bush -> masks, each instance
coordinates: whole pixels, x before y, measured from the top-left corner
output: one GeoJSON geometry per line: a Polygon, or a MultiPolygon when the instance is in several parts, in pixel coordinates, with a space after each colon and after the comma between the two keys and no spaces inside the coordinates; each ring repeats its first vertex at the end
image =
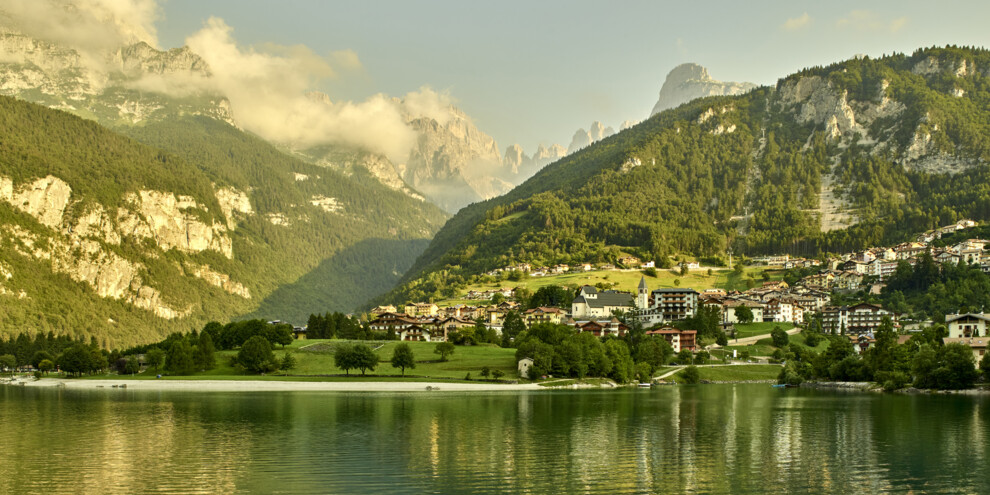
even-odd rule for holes
{"type": "Polygon", "coordinates": [[[905,373],[896,371],[883,371],[875,373],[875,381],[882,385],[884,391],[892,391],[901,389],[907,386],[911,381],[910,377],[905,373]]]}
{"type": "Polygon", "coordinates": [[[635,368],[638,381],[642,383],[650,382],[652,379],[653,368],[650,363],[644,362],[637,363],[635,368]]]}
{"type": "Polygon", "coordinates": [[[700,373],[697,367],[692,365],[693,366],[689,366],[679,373],[685,384],[696,384],[700,382],[700,373]]]}
{"type": "Polygon", "coordinates": [[[783,361],[785,356],[784,352],[780,349],[775,349],[773,353],[771,355],[771,361],[777,363],[781,362],[783,361]]]}
{"type": "Polygon", "coordinates": [[[695,364],[705,364],[709,361],[710,357],[710,352],[703,350],[697,353],[694,360],[695,364]]]}
{"type": "Polygon", "coordinates": [[[805,379],[800,375],[798,364],[792,361],[787,363],[787,365],[782,368],[778,376],[778,383],[794,386],[800,385],[805,379]]]}
{"type": "Polygon", "coordinates": [[[810,347],[816,347],[821,341],[822,337],[819,333],[812,331],[807,332],[803,332],[805,339],[805,344],[810,347]]]}

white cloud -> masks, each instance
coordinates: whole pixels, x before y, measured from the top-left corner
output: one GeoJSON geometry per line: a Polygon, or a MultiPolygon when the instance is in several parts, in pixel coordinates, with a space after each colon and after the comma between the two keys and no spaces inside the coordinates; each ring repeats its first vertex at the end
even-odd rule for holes
{"type": "Polygon", "coordinates": [[[790,18],[785,21],[782,25],[782,29],[789,31],[795,31],[800,29],[806,26],[811,22],[811,16],[806,12],[799,16],[794,18],[790,18]]]}
{"type": "Polygon", "coordinates": [[[158,47],[157,32],[154,24],[161,15],[156,0],[5,0],[0,8],[0,14],[24,33],[33,37],[67,45],[90,54],[96,51],[111,49],[127,44],[143,41],[153,46],[158,47]]]}
{"type": "MultiPolygon", "coordinates": [[[[211,84],[230,100],[235,120],[244,128],[270,140],[304,147],[330,143],[354,145],[384,154],[396,162],[404,162],[416,138],[414,132],[407,127],[400,109],[391,99],[379,94],[359,103],[345,102],[318,104],[306,94],[321,81],[334,76],[335,72],[328,61],[302,46],[284,47],[271,45],[255,48],[239,46],[232,35],[233,31],[221,18],[210,18],[200,31],[187,38],[188,47],[205,59],[212,71],[211,84]]],[[[352,64],[360,61],[350,56],[352,64]]]]}
{"type": "Polygon", "coordinates": [[[375,95],[362,102],[334,102],[331,98],[315,97],[311,90],[327,79],[339,77],[341,73],[362,71],[361,59],[351,50],[333,52],[325,59],[304,46],[263,45],[258,47],[242,47],[235,41],[232,28],[221,19],[211,17],[200,31],[187,38],[186,42],[193,51],[203,57],[211,69],[210,86],[230,100],[235,120],[244,128],[270,140],[303,147],[325,144],[346,144],[384,154],[395,163],[405,163],[418,136],[406,123],[413,118],[428,117],[443,125],[454,115],[451,110],[452,100],[450,96],[425,87],[397,99],[381,94],[375,95]]]}
{"type": "Polygon", "coordinates": [[[838,28],[849,29],[865,32],[885,32],[894,33],[900,30],[907,24],[908,20],[905,16],[893,19],[886,19],[875,12],[867,10],[853,10],[847,16],[840,19],[835,23],[838,28]]]}
{"type": "MultiPolygon", "coordinates": [[[[125,83],[128,87],[181,97],[199,94],[221,94],[229,99],[234,119],[243,128],[271,141],[302,147],[329,144],[349,145],[383,154],[396,163],[404,163],[417,141],[417,133],[406,123],[413,118],[428,117],[443,125],[455,116],[451,95],[424,87],[399,99],[377,94],[359,102],[335,101],[329,96],[315,98],[313,90],[348,78],[361,79],[367,77],[358,54],[351,50],[340,50],[321,55],[303,45],[263,44],[243,47],[235,38],[233,29],[221,19],[213,17],[205,22],[203,28],[186,39],[188,47],[206,62],[210,71],[168,71],[156,74],[142,74],[140,78],[125,83]]],[[[108,55],[122,46],[144,41],[157,48],[157,33],[154,25],[159,16],[159,7],[155,0],[2,0],[0,7],[0,25],[13,25],[24,34],[76,49],[95,80],[104,79],[117,68],[108,66],[108,55]]]]}

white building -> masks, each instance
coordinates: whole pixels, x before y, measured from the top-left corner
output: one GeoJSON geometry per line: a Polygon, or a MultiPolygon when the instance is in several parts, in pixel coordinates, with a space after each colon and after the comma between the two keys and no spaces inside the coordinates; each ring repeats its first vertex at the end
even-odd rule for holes
{"type": "Polygon", "coordinates": [[[985,314],[966,313],[968,314],[946,315],[946,322],[949,334],[949,338],[958,338],[983,337],[987,336],[987,325],[990,320],[985,314]]]}

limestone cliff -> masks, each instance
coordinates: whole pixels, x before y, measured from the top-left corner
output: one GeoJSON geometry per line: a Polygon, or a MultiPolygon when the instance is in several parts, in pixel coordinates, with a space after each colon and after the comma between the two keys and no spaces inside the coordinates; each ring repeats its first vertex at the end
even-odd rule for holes
{"type": "Polygon", "coordinates": [[[660,90],[658,100],[649,115],[655,115],[667,109],[673,108],[697,98],[709,96],[742,94],[756,87],[754,83],[742,82],[724,82],[715,80],[710,77],[707,69],[699,65],[691,63],[687,63],[678,66],[669,72],[660,90]]]}
{"type": "Polygon", "coordinates": [[[567,149],[567,154],[570,154],[580,149],[588,146],[598,141],[614,134],[614,130],[610,127],[605,127],[600,121],[594,121],[587,132],[583,128],[577,130],[574,135],[570,144],[567,149]]]}
{"type": "Polygon", "coordinates": [[[462,111],[454,107],[449,107],[443,122],[431,117],[413,116],[409,122],[410,127],[418,133],[417,145],[411,151],[408,161],[398,167],[402,179],[416,189],[422,191],[432,200],[446,210],[453,212],[470,203],[507,192],[509,188],[492,179],[500,176],[502,159],[494,139],[479,130],[462,111]]]}
{"type": "MultiPolygon", "coordinates": [[[[160,253],[173,249],[193,254],[211,249],[229,259],[234,255],[227,225],[203,222],[187,211],[206,208],[191,198],[158,191],[140,191],[129,196],[126,207],[119,208],[115,216],[108,213],[101,205],[89,203],[78,206],[81,211],[75,218],[67,212],[82,198],[74,198],[70,186],[57,177],[49,176],[18,185],[6,177],[0,177],[0,200],[31,216],[48,229],[41,233],[32,232],[11,224],[4,225],[4,230],[24,256],[49,263],[53,272],[66,274],[73,280],[87,284],[101,297],[121,300],[168,320],[190,314],[192,308],[176,308],[167,303],[160,291],[143,283],[142,273],[145,269],[141,262],[128,259],[110,246],[120,246],[122,238],[129,236],[150,241],[160,253]]],[[[201,266],[188,265],[192,275],[235,295],[250,298],[249,290],[226,275],[201,266]]],[[[231,214],[252,214],[244,193],[230,188],[217,190],[218,199],[231,214]]]]}
{"type": "Polygon", "coordinates": [[[548,164],[566,156],[567,152],[562,146],[555,144],[548,147],[541,143],[532,157],[525,153],[520,145],[516,144],[508,147],[504,153],[503,164],[503,168],[506,172],[511,174],[511,181],[517,184],[527,179],[548,164]]]}
{"type": "Polygon", "coordinates": [[[13,96],[94,119],[106,125],[134,124],[182,115],[204,115],[234,124],[229,102],[222,95],[188,91],[181,95],[176,87],[186,86],[189,80],[211,76],[207,64],[187,48],[159,51],[143,42],[121,47],[104,54],[105,59],[97,62],[86,59],[72,48],[29,37],[9,28],[0,30],[0,94],[13,96]]]}

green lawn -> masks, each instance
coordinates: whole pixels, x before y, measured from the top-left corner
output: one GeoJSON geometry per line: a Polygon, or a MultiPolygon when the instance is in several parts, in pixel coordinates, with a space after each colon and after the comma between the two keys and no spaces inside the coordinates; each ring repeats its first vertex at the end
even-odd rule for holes
{"type": "Polygon", "coordinates": [[[737,338],[744,338],[757,335],[768,334],[777,326],[786,331],[795,327],[792,323],[760,322],[758,323],[747,323],[749,324],[740,323],[734,324],[737,338]]]}
{"type": "MultiPolygon", "coordinates": [[[[729,345],[724,348],[730,352],[734,349],[741,353],[745,350],[749,351],[751,356],[770,356],[776,348],[772,346],[771,338],[759,339],[755,345],[741,346],[729,345]]],[[[827,339],[822,339],[816,347],[810,347],[805,344],[804,334],[799,333],[798,334],[789,336],[789,344],[794,343],[814,353],[819,353],[827,349],[829,342],[827,339]]]]}
{"type": "MultiPolygon", "coordinates": [[[[598,283],[617,284],[614,289],[636,293],[643,272],[639,270],[627,271],[597,271],[568,273],[543,277],[529,277],[516,282],[505,280],[495,283],[469,285],[465,290],[485,290],[504,287],[524,287],[533,292],[542,287],[551,285],[570,286],[594,285],[598,283]]],[[[747,267],[742,277],[727,269],[714,269],[711,276],[707,275],[707,269],[694,270],[683,276],[673,270],[657,269],[657,277],[645,276],[649,289],[676,287],[674,281],[679,279],[679,287],[690,288],[700,291],[710,288],[724,288],[728,290],[747,290],[747,280],[751,274],[756,285],[762,284],[762,275],[767,267],[747,267]]],[[[436,303],[441,306],[456,304],[478,304],[478,300],[451,299],[436,303]]],[[[780,271],[768,271],[769,280],[779,280],[782,276],[780,271]]]]}
{"type": "MultiPolygon", "coordinates": [[[[412,349],[416,362],[415,369],[405,369],[408,377],[448,379],[464,379],[469,372],[473,380],[480,380],[482,368],[487,367],[491,370],[500,369],[504,374],[503,379],[518,379],[514,349],[504,349],[490,344],[477,346],[457,346],[447,362],[439,362],[440,356],[434,353],[436,343],[422,342],[407,342],[412,349]]],[[[189,376],[170,378],[177,379],[257,379],[324,380],[355,379],[342,377],[336,378],[325,375],[345,375],[344,371],[334,366],[333,349],[338,345],[356,343],[337,340],[307,340],[296,341],[285,349],[276,348],[274,354],[279,359],[291,351],[297,364],[294,368],[285,372],[279,371],[263,377],[245,372],[230,364],[237,351],[220,351],[216,353],[217,368],[189,376]]],[[[366,372],[367,379],[384,380],[400,380],[401,369],[391,367],[390,361],[394,347],[400,342],[392,341],[363,342],[372,347],[380,359],[376,370],[366,372]]],[[[155,378],[156,372],[148,371],[134,377],[119,377],[124,378],[150,379],[155,378]]],[[[350,377],[362,376],[359,370],[350,370],[350,377]]],[[[93,376],[90,378],[105,378],[105,376],[93,376]]]]}
{"type": "MultiPolygon", "coordinates": [[[[752,365],[744,365],[718,366],[710,367],[703,365],[697,366],[701,380],[718,381],[740,381],[763,380],[772,380],[776,379],[781,369],[781,365],[771,365],[756,364],[752,365]]],[[[681,382],[683,370],[675,375],[676,381],[681,382]]]]}

